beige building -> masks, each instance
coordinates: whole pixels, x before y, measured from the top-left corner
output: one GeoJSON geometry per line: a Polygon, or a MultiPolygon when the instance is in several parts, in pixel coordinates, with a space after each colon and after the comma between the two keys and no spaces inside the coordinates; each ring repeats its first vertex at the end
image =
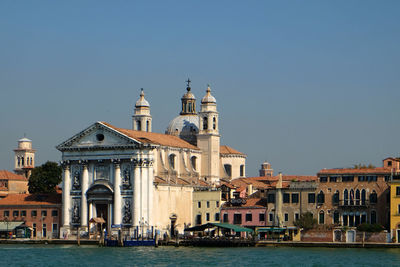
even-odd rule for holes
{"type": "Polygon", "coordinates": [[[9,194],[16,194],[21,193],[26,194],[28,191],[28,179],[23,176],[10,172],[6,170],[0,170],[0,198],[4,198],[5,197],[9,194]]]}
{"type": "Polygon", "coordinates": [[[193,225],[199,225],[207,223],[216,223],[220,222],[220,216],[221,196],[221,192],[219,189],[215,188],[199,187],[201,188],[195,188],[193,194],[193,225]]]}
{"type": "Polygon", "coordinates": [[[14,172],[17,174],[25,176],[28,179],[31,173],[31,172],[35,165],[35,152],[37,151],[32,148],[32,141],[25,137],[18,141],[18,148],[14,149],[15,156],[14,157],[14,172]]]}

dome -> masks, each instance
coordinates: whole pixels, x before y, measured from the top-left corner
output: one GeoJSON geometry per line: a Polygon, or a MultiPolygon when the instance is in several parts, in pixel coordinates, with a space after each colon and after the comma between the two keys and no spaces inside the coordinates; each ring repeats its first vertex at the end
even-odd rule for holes
{"type": "Polygon", "coordinates": [[[31,140],[25,137],[23,138],[17,141],[20,142],[33,142],[31,140]]]}
{"type": "Polygon", "coordinates": [[[136,102],[135,107],[150,107],[149,103],[144,97],[145,94],[144,93],[143,89],[141,89],[141,92],[139,100],[136,102]]]}
{"type": "Polygon", "coordinates": [[[182,100],[185,99],[195,99],[195,97],[191,91],[191,88],[189,87],[187,87],[187,92],[182,96],[182,100]]]}
{"type": "Polygon", "coordinates": [[[196,135],[199,131],[199,117],[196,115],[180,115],[172,120],[169,124],[167,128],[166,133],[167,134],[178,136],[183,139],[193,144],[194,143],[196,142],[196,135]]]}
{"type": "Polygon", "coordinates": [[[211,90],[209,85],[206,91],[206,95],[203,98],[201,102],[202,104],[211,103],[216,103],[216,101],[215,97],[211,95],[211,90]]]}

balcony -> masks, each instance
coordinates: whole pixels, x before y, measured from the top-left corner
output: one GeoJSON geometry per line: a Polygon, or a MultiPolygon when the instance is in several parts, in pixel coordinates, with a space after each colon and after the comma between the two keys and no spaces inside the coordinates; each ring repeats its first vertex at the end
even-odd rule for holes
{"type": "Polygon", "coordinates": [[[367,208],[371,206],[371,205],[375,205],[377,203],[372,203],[368,200],[340,200],[332,205],[337,206],[343,209],[362,208],[367,208]]]}

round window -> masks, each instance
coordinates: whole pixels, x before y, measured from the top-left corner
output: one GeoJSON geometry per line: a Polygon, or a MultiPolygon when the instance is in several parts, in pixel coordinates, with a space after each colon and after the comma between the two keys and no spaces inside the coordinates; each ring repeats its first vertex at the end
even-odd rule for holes
{"type": "Polygon", "coordinates": [[[102,141],[104,140],[104,135],[102,134],[97,134],[96,137],[97,141],[101,142],[102,141]]]}

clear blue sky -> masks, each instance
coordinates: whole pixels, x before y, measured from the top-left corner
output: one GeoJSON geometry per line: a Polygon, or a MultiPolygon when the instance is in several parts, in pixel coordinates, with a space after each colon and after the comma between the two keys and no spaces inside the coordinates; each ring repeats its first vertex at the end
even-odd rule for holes
{"type": "Polygon", "coordinates": [[[62,155],[54,147],[96,121],[106,121],[119,127],[130,128],[133,107],[142,86],[151,105],[154,132],[164,132],[169,122],[180,110],[180,99],[185,91],[185,81],[189,76],[192,81],[192,89],[198,100],[203,96],[208,82],[217,100],[221,120],[222,144],[227,144],[247,154],[247,176],[257,175],[260,164],[267,159],[275,170],[288,174],[314,174],[322,168],[346,167],[358,163],[381,165],[381,159],[390,156],[400,156],[400,15],[400,1],[113,1],[3,1],[0,6],[0,169],[13,170],[13,150],[17,145],[17,140],[26,133],[37,150],[37,163],[41,164],[48,160],[59,161],[62,155]]]}

